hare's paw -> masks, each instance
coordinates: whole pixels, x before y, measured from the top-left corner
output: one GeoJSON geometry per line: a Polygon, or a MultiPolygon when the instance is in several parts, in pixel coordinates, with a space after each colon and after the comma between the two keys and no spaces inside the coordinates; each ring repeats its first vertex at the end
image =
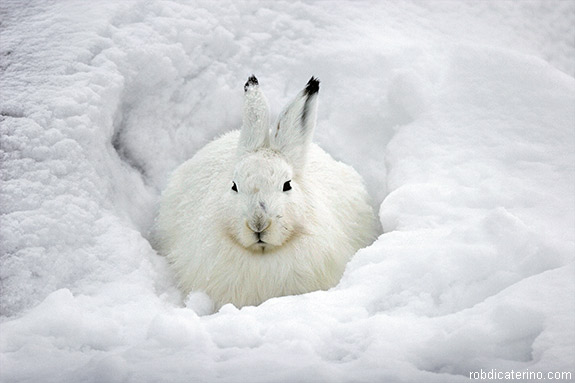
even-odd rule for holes
{"type": "Polygon", "coordinates": [[[244,90],[246,93],[249,89],[254,87],[258,85],[259,84],[257,78],[252,74],[248,79],[244,86],[244,90]]]}

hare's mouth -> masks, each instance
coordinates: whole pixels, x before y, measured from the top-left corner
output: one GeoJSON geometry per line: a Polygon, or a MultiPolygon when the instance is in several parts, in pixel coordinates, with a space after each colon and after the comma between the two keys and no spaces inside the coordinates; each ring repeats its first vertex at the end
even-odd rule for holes
{"type": "Polygon", "coordinates": [[[253,238],[253,243],[246,247],[250,250],[258,254],[263,254],[271,253],[283,245],[283,242],[278,243],[274,241],[273,237],[270,237],[270,233],[265,232],[259,233],[255,233],[255,238],[253,238]]]}
{"type": "Polygon", "coordinates": [[[256,254],[268,253],[273,250],[276,246],[265,241],[261,237],[257,238],[251,240],[246,238],[242,239],[241,236],[236,235],[229,232],[229,237],[235,244],[244,248],[247,250],[256,254]]]}
{"type": "Polygon", "coordinates": [[[259,240],[259,241],[255,243],[248,247],[248,249],[257,254],[266,254],[272,252],[275,248],[276,250],[276,246],[273,245],[261,240],[259,240]]]}
{"type": "Polygon", "coordinates": [[[255,232],[255,243],[252,245],[251,246],[261,247],[266,248],[264,247],[273,246],[268,242],[263,239],[267,236],[267,233],[264,231],[260,232],[255,232]]]}

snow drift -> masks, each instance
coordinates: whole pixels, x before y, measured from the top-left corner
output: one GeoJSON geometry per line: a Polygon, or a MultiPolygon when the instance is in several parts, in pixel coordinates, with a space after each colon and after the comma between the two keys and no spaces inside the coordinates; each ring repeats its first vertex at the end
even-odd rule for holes
{"type": "Polygon", "coordinates": [[[328,3],[131,1],[98,3],[33,1],[23,8],[15,2],[2,2],[1,76],[1,282],[0,374],[2,382],[176,382],[411,381],[464,382],[476,371],[575,372],[575,91],[574,2],[341,2],[335,7],[328,3]],[[315,139],[333,156],[353,165],[364,177],[378,209],[383,233],[373,245],[356,253],[339,285],[329,291],[272,299],[257,307],[224,306],[218,314],[205,315],[208,304],[203,296],[180,297],[164,262],[147,241],[160,193],[170,171],[214,137],[239,126],[243,81],[255,72],[277,106],[285,103],[312,74],[321,78],[323,87],[315,139]]]}

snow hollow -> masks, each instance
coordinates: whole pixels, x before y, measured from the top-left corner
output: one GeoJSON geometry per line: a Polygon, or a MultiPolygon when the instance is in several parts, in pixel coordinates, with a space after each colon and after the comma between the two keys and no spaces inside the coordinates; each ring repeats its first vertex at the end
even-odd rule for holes
{"type": "Polygon", "coordinates": [[[0,382],[467,382],[486,374],[521,373],[524,381],[553,377],[562,382],[575,380],[575,1],[342,1],[338,2],[128,1],[4,1],[0,4],[1,262],[0,382]],[[249,74],[256,73],[275,113],[314,75],[322,79],[316,142],[337,159],[352,165],[365,178],[383,229],[376,243],[356,253],[338,286],[330,290],[272,299],[257,307],[236,308],[230,305],[209,316],[203,296],[180,297],[164,259],[157,255],[148,240],[160,194],[171,171],[217,135],[240,127],[243,84],[249,74]]]}

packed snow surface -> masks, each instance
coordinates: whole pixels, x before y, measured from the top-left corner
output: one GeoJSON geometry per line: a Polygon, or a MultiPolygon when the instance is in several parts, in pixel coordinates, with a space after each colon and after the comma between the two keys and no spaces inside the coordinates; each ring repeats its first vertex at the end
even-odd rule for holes
{"type": "Polygon", "coordinates": [[[575,377],[575,1],[355,1],[351,2],[215,1],[4,1],[0,3],[1,222],[1,266],[0,381],[17,382],[466,382],[478,372],[570,372],[563,382],[575,377]],[[210,313],[210,299],[200,293],[180,297],[165,260],[152,249],[149,240],[159,196],[171,171],[217,135],[240,127],[243,83],[254,72],[276,113],[315,75],[322,79],[316,141],[336,158],[350,164],[363,175],[381,220],[382,234],[374,244],[356,253],[338,286],[328,291],[272,299],[257,307],[224,306],[218,313],[210,313]]]}

